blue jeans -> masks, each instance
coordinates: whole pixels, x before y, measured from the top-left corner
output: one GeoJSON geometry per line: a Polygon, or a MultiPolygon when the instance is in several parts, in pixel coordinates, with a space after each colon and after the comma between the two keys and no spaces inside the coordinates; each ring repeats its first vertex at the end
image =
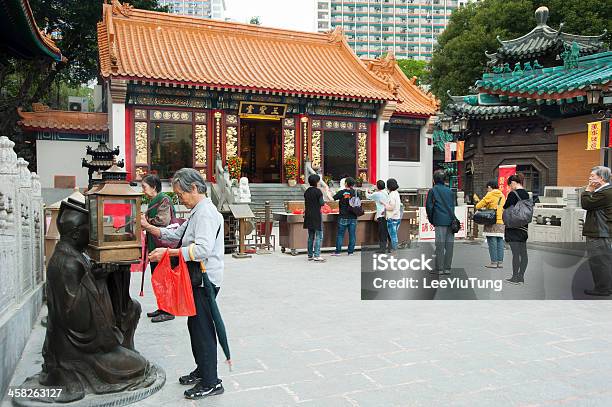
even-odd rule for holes
{"type": "Polygon", "coordinates": [[[449,226],[435,226],[435,250],[436,256],[435,263],[437,271],[450,270],[452,262],[454,245],[454,235],[451,231],[449,226]]]}
{"type": "Polygon", "coordinates": [[[488,247],[489,251],[490,259],[492,263],[499,262],[503,262],[504,254],[504,239],[501,237],[487,236],[488,247]]]}
{"type": "Polygon", "coordinates": [[[356,241],[356,235],[357,219],[345,218],[340,218],[338,222],[338,231],[336,241],[336,248],[335,253],[340,253],[342,249],[342,245],[344,238],[345,232],[348,228],[349,235],[348,254],[354,253],[356,241]]]}
{"type": "Polygon", "coordinates": [[[393,250],[397,250],[398,246],[398,233],[401,222],[401,219],[387,219],[387,227],[389,235],[391,241],[391,245],[393,250]]]}
{"type": "Polygon", "coordinates": [[[308,258],[316,257],[320,257],[322,240],[323,238],[323,231],[314,229],[308,229],[308,258]]]}

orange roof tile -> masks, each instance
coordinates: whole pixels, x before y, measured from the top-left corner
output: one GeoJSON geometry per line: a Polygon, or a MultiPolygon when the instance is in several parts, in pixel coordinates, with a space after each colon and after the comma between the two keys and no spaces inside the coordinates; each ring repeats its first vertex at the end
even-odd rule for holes
{"type": "Polygon", "coordinates": [[[226,88],[268,90],[291,93],[336,96],[365,99],[398,100],[388,83],[371,74],[350,48],[340,29],[329,33],[310,33],[261,27],[255,25],[225,22],[136,9],[115,0],[112,5],[104,4],[103,21],[98,24],[98,38],[101,73],[104,78],[115,77],[126,79],[156,81],[226,88]]]}
{"type": "Polygon", "coordinates": [[[32,130],[57,130],[99,133],[108,132],[108,122],[107,113],[77,112],[69,111],[51,110],[45,105],[33,103],[34,112],[25,112],[19,107],[18,112],[21,119],[18,123],[21,127],[32,130]]]}
{"type": "Polygon", "coordinates": [[[416,85],[416,76],[409,80],[399,66],[393,53],[388,53],[384,58],[370,59],[363,59],[367,64],[369,70],[384,80],[392,79],[398,87],[398,96],[402,101],[396,108],[395,113],[400,114],[411,114],[431,116],[435,114],[439,107],[439,102],[433,95],[426,93],[416,85]]]}

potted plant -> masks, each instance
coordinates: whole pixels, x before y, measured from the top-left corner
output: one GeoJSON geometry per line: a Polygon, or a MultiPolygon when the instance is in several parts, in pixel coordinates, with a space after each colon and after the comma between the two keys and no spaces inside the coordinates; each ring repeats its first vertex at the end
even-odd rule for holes
{"type": "Polygon", "coordinates": [[[232,156],[234,157],[229,157],[227,160],[227,164],[229,173],[231,179],[239,180],[241,176],[242,158],[237,156],[232,156]]]}
{"type": "Polygon", "coordinates": [[[285,173],[287,181],[290,186],[294,186],[297,184],[298,174],[298,164],[296,156],[289,156],[285,161],[285,173]]]}

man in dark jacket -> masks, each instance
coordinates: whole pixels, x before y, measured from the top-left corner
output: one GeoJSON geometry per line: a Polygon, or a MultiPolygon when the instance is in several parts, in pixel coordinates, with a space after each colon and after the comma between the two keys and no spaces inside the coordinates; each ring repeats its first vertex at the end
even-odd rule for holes
{"type": "Polygon", "coordinates": [[[585,294],[597,296],[610,296],[612,292],[612,187],[610,183],[611,169],[600,165],[591,169],[589,177],[589,184],[581,197],[581,207],[587,211],[586,218],[583,228],[583,234],[586,238],[586,244],[589,261],[595,287],[591,290],[584,290],[585,294]]]}
{"type": "Polygon", "coordinates": [[[308,261],[313,260],[317,262],[323,262],[326,260],[321,257],[321,247],[323,235],[321,208],[324,204],[323,194],[318,187],[320,176],[316,174],[311,174],[308,179],[310,187],[304,193],[305,202],[304,223],[304,228],[308,230],[308,261]]]}
{"type": "Polygon", "coordinates": [[[453,254],[454,240],[454,235],[451,230],[450,226],[454,215],[454,199],[453,194],[450,188],[444,184],[446,176],[444,170],[435,170],[433,177],[434,185],[427,195],[426,204],[426,209],[428,220],[435,228],[435,251],[436,255],[434,272],[438,274],[450,274],[453,254]]]}

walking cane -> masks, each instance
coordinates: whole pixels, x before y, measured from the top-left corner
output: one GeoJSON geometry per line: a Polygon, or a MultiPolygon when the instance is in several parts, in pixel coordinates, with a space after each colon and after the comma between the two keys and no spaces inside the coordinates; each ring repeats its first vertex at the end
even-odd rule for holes
{"type": "Polygon", "coordinates": [[[142,240],[143,244],[142,249],[142,268],[141,270],[142,272],[141,287],[139,296],[142,297],[144,296],[144,285],[146,268],[149,262],[148,257],[146,257],[146,245],[145,234],[143,231],[142,236],[142,240]]]}

